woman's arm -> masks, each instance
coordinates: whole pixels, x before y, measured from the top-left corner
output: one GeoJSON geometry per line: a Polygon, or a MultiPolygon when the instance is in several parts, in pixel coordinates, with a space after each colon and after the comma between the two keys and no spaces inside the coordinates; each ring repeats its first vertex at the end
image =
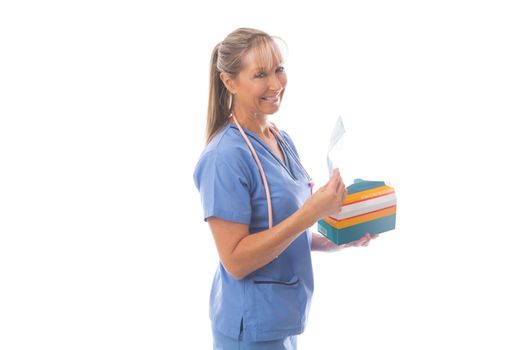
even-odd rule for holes
{"type": "Polygon", "coordinates": [[[250,273],[269,263],[285,250],[302,232],[311,226],[319,219],[338,212],[346,193],[345,187],[338,170],[335,170],[329,182],[312,195],[299,210],[283,221],[270,229],[254,234],[249,234],[249,225],[232,222],[215,217],[209,217],[208,220],[222,264],[233,277],[240,280],[250,273]]]}

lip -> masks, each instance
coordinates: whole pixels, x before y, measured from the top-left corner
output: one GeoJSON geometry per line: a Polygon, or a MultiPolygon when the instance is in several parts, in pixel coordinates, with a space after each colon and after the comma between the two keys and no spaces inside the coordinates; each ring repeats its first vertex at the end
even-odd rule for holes
{"type": "Polygon", "coordinates": [[[260,98],[266,101],[273,102],[277,102],[279,100],[279,96],[278,95],[276,96],[267,96],[260,98]]]}
{"type": "Polygon", "coordinates": [[[266,96],[261,97],[262,100],[266,102],[277,103],[280,101],[281,93],[277,93],[279,94],[266,96]]]}

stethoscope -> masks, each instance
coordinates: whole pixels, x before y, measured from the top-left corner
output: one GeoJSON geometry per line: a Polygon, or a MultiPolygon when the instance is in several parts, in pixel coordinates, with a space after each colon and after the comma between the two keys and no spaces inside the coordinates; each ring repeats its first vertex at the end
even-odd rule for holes
{"type": "MultiPolygon", "coordinates": [[[[250,150],[259,170],[265,190],[269,216],[268,214],[269,228],[273,228],[273,216],[272,205],[269,187],[267,180],[266,175],[262,166],[260,160],[254,147],[236,118],[233,113],[229,116],[234,121],[250,150]]],[[[309,182],[310,191],[312,194],[314,184],[311,177],[303,166],[298,158],[292,150],[289,144],[284,138],[276,126],[272,122],[270,130],[279,140],[286,150],[287,153],[292,157],[296,164],[298,164],[304,174],[307,178],[309,182]]]]}

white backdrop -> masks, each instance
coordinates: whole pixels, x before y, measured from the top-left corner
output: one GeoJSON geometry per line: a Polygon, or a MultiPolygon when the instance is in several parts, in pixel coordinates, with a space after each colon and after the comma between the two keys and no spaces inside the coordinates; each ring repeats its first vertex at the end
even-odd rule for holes
{"type": "Polygon", "coordinates": [[[192,180],[192,171],[203,146],[210,54],[214,45],[237,27],[250,26],[280,36],[288,43],[288,88],[281,110],[272,120],[293,136],[304,163],[320,186],[327,180],[325,153],[331,128],[340,114],[347,125],[348,159],[351,176],[391,182],[398,194],[398,225],[366,248],[353,248],[336,254],[314,254],[316,288],[307,329],[299,339],[300,349],[454,349],[458,348],[523,349],[525,320],[523,189],[522,149],[525,85],[524,12],[518,1],[452,1],[283,2],[213,1],[208,2],[130,1],[50,2],[6,1],[0,4],[0,349],[207,349],[212,347],[207,311],[209,290],[218,259],[210,232],[202,219],[199,197],[192,180]]]}

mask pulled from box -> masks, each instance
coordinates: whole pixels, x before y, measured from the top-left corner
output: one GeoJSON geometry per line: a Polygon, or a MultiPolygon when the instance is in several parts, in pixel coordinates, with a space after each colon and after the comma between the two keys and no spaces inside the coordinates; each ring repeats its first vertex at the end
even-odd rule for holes
{"type": "MultiPolygon", "coordinates": [[[[357,178],[353,184],[347,187],[347,194],[342,204],[341,212],[318,221],[318,231],[337,245],[343,244],[358,240],[367,233],[377,234],[395,229],[396,218],[397,200],[394,189],[382,181],[366,181],[357,178]]],[[[346,131],[341,117],[339,117],[332,132],[327,155],[328,170],[330,175],[335,167],[341,168],[343,158],[349,159],[341,154],[343,136],[346,131]]],[[[349,174],[346,168],[344,173],[349,174]]]]}

